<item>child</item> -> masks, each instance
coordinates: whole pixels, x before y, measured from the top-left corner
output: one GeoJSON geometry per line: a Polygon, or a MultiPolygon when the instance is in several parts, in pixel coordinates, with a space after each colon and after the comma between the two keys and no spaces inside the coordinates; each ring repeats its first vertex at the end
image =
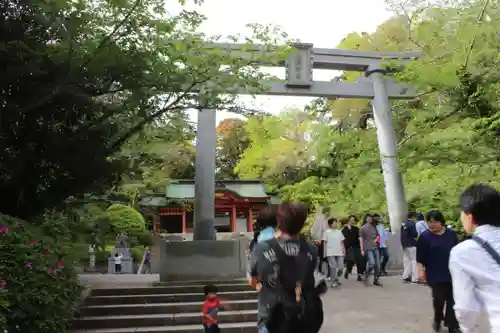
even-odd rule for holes
{"type": "Polygon", "coordinates": [[[221,300],[217,295],[217,287],[214,285],[208,285],[204,287],[205,300],[203,304],[202,310],[203,316],[203,325],[205,333],[220,333],[220,329],[218,326],[218,319],[217,317],[219,309],[223,308],[227,308],[227,306],[222,304],[221,300]]]}
{"type": "Polygon", "coordinates": [[[121,260],[123,257],[123,255],[121,253],[117,252],[114,257],[115,269],[115,274],[120,274],[121,272],[121,260]]]}
{"type": "Polygon", "coordinates": [[[325,252],[329,266],[330,270],[330,274],[332,281],[331,287],[336,287],[341,285],[338,279],[338,271],[343,268],[343,260],[345,252],[344,241],[344,237],[341,230],[337,229],[337,221],[334,217],[328,220],[328,229],[324,233],[323,237],[325,252]]]}

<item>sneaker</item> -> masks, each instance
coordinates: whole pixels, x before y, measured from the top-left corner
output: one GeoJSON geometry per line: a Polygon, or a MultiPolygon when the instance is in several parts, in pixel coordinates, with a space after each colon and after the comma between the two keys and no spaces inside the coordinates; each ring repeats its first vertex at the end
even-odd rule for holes
{"type": "Polygon", "coordinates": [[[461,330],[458,328],[455,328],[447,330],[450,332],[448,333],[461,333],[461,330]]]}
{"type": "Polygon", "coordinates": [[[411,278],[405,278],[404,280],[403,278],[403,283],[411,283],[411,278]]]}
{"type": "Polygon", "coordinates": [[[384,276],[388,276],[388,274],[384,269],[382,272],[381,270],[381,275],[384,276]]]}
{"type": "Polygon", "coordinates": [[[441,328],[441,322],[433,322],[432,327],[433,331],[436,332],[440,332],[441,328]]]}
{"type": "Polygon", "coordinates": [[[357,276],[357,281],[362,282],[364,281],[362,276],[360,275],[357,276]]]}
{"type": "Polygon", "coordinates": [[[339,285],[338,284],[334,282],[335,283],[333,283],[329,286],[332,288],[337,288],[339,285]]]}
{"type": "Polygon", "coordinates": [[[345,271],[344,276],[345,279],[348,279],[349,274],[347,273],[349,272],[345,271]]]}
{"type": "Polygon", "coordinates": [[[377,286],[382,287],[383,286],[378,279],[375,279],[373,283],[376,287],[377,286]]]}

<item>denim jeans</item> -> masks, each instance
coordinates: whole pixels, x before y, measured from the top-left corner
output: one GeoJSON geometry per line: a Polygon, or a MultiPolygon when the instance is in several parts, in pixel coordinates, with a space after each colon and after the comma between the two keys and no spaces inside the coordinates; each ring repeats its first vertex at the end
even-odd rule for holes
{"type": "Polygon", "coordinates": [[[379,253],[381,262],[380,267],[382,272],[384,272],[386,271],[386,267],[389,259],[389,252],[387,247],[379,248],[379,253]]]}
{"type": "Polygon", "coordinates": [[[379,252],[377,247],[377,249],[371,249],[365,250],[365,255],[367,259],[367,267],[365,271],[365,276],[369,275],[373,270],[375,279],[379,278],[380,276],[380,256],[379,252]]]}

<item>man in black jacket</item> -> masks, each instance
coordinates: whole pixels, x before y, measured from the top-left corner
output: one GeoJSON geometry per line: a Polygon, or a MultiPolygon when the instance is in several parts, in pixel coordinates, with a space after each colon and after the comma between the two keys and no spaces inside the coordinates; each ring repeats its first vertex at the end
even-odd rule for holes
{"type": "Polygon", "coordinates": [[[359,228],[355,225],[359,222],[355,216],[351,215],[346,222],[344,221],[345,225],[342,231],[344,238],[344,243],[346,250],[346,255],[344,259],[346,265],[346,269],[344,275],[344,277],[346,280],[351,273],[355,263],[356,264],[357,272],[357,281],[363,281],[364,267],[364,259],[361,254],[361,250],[359,240],[359,228]]]}

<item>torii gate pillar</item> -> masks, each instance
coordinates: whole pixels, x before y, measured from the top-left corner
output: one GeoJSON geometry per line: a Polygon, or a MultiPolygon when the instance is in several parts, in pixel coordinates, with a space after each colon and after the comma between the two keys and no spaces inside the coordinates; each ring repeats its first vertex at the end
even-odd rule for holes
{"type": "Polygon", "coordinates": [[[408,209],[404,193],[404,188],[401,174],[399,170],[396,137],[392,122],[392,113],[386,85],[386,80],[384,77],[386,70],[379,66],[370,66],[364,74],[373,81],[374,96],[372,100],[373,115],[376,127],[378,144],[385,187],[385,191],[390,222],[392,233],[399,233],[401,228],[401,224],[406,221],[408,209]]]}

